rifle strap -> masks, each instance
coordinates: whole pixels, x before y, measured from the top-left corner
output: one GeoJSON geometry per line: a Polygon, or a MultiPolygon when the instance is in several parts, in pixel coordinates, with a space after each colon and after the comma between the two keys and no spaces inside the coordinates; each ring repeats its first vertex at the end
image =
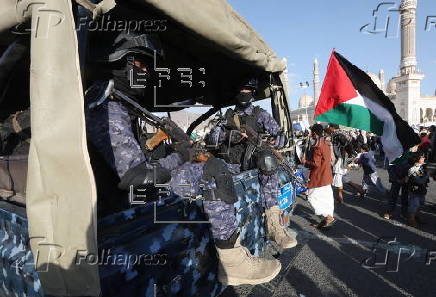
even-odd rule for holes
{"type": "Polygon", "coordinates": [[[234,122],[236,126],[238,129],[239,130],[241,126],[240,122],[240,118],[238,114],[234,114],[233,117],[234,122]]]}

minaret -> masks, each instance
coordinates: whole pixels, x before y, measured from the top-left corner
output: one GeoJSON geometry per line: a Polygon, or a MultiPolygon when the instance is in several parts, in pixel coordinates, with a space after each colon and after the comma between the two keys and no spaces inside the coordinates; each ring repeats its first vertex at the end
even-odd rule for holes
{"type": "Polygon", "coordinates": [[[421,81],[425,76],[417,71],[416,46],[416,18],[417,0],[403,0],[400,6],[401,22],[401,53],[400,76],[395,79],[396,87],[396,92],[395,105],[398,112],[401,117],[410,124],[415,124],[420,122],[420,114],[417,102],[421,97],[421,81]]]}
{"type": "Polygon", "coordinates": [[[384,93],[385,91],[385,81],[384,70],[382,69],[380,69],[379,74],[379,79],[381,83],[381,89],[384,93]]]}
{"type": "Polygon", "coordinates": [[[313,85],[314,97],[314,101],[315,107],[317,103],[320,95],[320,87],[319,70],[318,63],[317,59],[314,60],[313,79],[313,85]]]}
{"type": "Polygon", "coordinates": [[[401,62],[400,67],[401,71],[401,75],[416,73],[417,60],[416,59],[416,18],[417,0],[403,0],[400,7],[401,19],[401,62]]]}

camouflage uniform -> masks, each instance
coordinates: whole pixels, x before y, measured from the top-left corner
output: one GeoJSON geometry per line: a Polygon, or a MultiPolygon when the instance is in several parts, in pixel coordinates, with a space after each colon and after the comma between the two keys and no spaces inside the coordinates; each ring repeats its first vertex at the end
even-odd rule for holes
{"type": "Polygon", "coordinates": [[[238,222],[237,222],[235,206],[232,204],[228,204],[222,201],[204,201],[204,211],[208,214],[209,220],[211,224],[211,229],[212,235],[214,239],[224,240],[228,240],[231,236],[238,228],[238,222]]]}
{"type": "MultiPolygon", "coordinates": [[[[169,184],[172,192],[173,192],[179,196],[187,198],[199,196],[202,190],[207,190],[216,189],[216,185],[214,181],[207,183],[202,180],[203,170],[205,163],[193,163],[187,162],[175,170],[172,171],[172,177],[169,184]]],[[[236,217],[236,212],[234,204],[228,204],[222,201],[204,201],[203,203],[204,209],[208,216],[211,226],[212,235],[214,239],[225,240],[229,239],[238,227],[238,223],[236,217]]],[[[239,167],[231,164],[226,164],[230,172],[234,174],[239,172],[239,167]]]]}
{"type": "Polygon", "coordinates": [[[265,208],[268,209],[276,205],[278,205],[278,197],[280,193],[279,182],[279,177],[278,173],[276,173],[270,176],[259,173],[259,178],[261,187],[260,192],[261,190],[262,201],[263,203],[265,208]]]}
{"type": "MultiPolygon", "coordinates": [[[[278,135],[280,131],[280,127],[274,118],[266,111],[262,109],[260,113],[258,114],[257,123],[268,133],[272,136],[274,137],[278,136],[278,135]]],[[[242,116],[243,115],[248,115],[252,114],[253,110],[254,110],[255,106],[251,105],[244,109],[235,108],[235,113],[242,116]]]]}
{"type": "MultiPolygon", "coordinates": [[[[280,130],[280,127],[273,117],[265,110],[261,109],[262,110],[258,113],[257,124],[264,129],[264,131],[268,133],[272,136],[278,138],[280,130]]],[[[212,145],[219,145],[223,143],[226,139],[226,135],[225,122],[220,123],[222,124],[212,129],[209,137],[212,145]]],[[[255,106],[251,105],[244,109],[241,109],[237,107],[235,108],[234,113],[240,116],[249,115],[253,113],[255,106]]]]}
{"type": "MultiPolygon", "coordinates": [[[[146,162],[146,158],[132,130],[132,121],[127,109],[122,103],[117,101],[106,99],[107,100],[93,108],[86,108],[86,126],[89,139],[111,168],[115,170],[120,178],[130,169],[135,167],[142,163],[146,163],[148,169],[152,169],[154,166],[146,162]]],[[[183,161],[178,153],[174,153],[158,161],[158,163],[164,168],[171,170],[181,165],[183,161]]],[[[93,102],[91,98],[87,98],[87,103],[93,102]]]]}
{"type": "MultiPolygon", "coordinates": [[[[259,179],[261,187],[260,191],[261,193],[262,203],[265,208],[268,209],[278,204],[279,188],[279,178],[278,173],[269,176],[259,173],[259,179]]],[[[257,123],[265,132],[278,139],[280,131],[280,127],[273,117],[266,111],[262,109],[257,116],[257,123]]],[[[221,145],[225,140],[227,131],[225,127],[225,121],[221,125],[214,128],[209,135],[211,144],[216,145],[221,145]]],[[[232,208],[225,208],[220,204],[214,204],[209,207],[217,206],[217,217],[222,225],[232,225],[231,215],[230,213],[235,210],[232,208]],[[225,222],[225,220],[230,220],[229,222],[225,222]],[[225,211],[229,214],[224,214],[225,211]]],[[[234,113],[240,116],[251,115],[255,107],[251,105],[244,109],[235,108],[234,113]]],[[[229,238],[231,234],[230,232],[231,228],[226,229],[230,231],[225,234],[220,232],[220,236],[229,238]]]]}

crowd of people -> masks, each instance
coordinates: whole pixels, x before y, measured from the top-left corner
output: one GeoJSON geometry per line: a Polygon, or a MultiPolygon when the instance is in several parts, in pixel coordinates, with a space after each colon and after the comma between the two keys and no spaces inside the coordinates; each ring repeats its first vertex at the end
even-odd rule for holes
{"type": "Polygon", "coordinates": [[[434,165],[436,161],[436,126],[428,128],[421,127],[418,131],[422,142],[405,152],[401,157],[390,162],[386,159],[382,144],[381,137],[364,131],[347,128],[341,130],[337,124],[328,124],[325,128],[319,124],[314,124],[309,131],[296,133],[296,138],[300,140],[299,145],[304,148],[300,157],[301,164],[309,169],[308,193],[307,191],[308,200],[314,209],[316,215],[320,215],[324,218],[316,227],[321,228],[330,227],[335,221],[333,214],[334,204],[334,198],[332,188],[337,190],[337,203],[344,204],[343,191],[343,185],[347,184],[355,190],[358,197],[363,198],[370,192],[374,193],[379,197],[388,201],[388,207],[380,214],[387,220],[392,219],[399,199],[401,200],[401,215],[412,227],[419,227],[423,222],[420,214],[420,210],[424,204],[428,185],[432,177],[436,180],[434,165]],[[361,184],[354,183],[348,176],[349,170],[360,168],[364,171],[361,184]],[[385,187],[377,172],[378,167],[386,168],[389,175],[390,188],[385,187]]]}

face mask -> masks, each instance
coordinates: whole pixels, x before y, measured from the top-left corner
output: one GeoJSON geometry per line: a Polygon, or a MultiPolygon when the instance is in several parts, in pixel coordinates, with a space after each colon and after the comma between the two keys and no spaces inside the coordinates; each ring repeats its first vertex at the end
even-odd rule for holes
{"type": "Polygon", "coordinates": [[[254,99],[252,93],[240,93],[235,97],[236,101],[236,106],[241,107],[248,107],[254,99]]]}
{"type": "Polygon", "coordinates": [[[154,85],[151,81],[151,76],[149,72],[145,72],[141,69],[133,65],[133,57],[128,58],[124,67],[112,71],[113,77],[115,84],[115,88],[121,91],[125,94],[133,98],[133,99],[140,100],[144,98],[146,93],[146,89],[154,85]]]}

